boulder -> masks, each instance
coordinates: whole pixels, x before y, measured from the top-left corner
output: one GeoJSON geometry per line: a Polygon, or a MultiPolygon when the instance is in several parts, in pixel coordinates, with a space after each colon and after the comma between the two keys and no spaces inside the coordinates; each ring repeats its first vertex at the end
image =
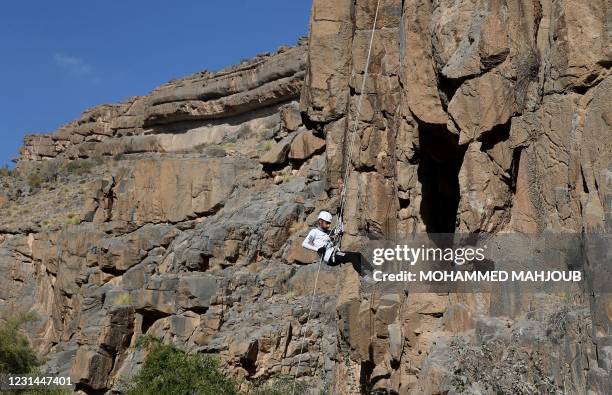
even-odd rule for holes
{"type": "Polygon", "coordinates": [[[307,88],[301,97],[301,108],[311,120],[318,122],[325,122],[336,118],[345,112],[348,103],[349,95],[348,85],[350,74],[350,67],[352,58],[351,47],[353,33],[352,8],[354,3],[350,0],[313,0],[308,51],[309,67],[304,83],[307,88]]]}
{"type": "Polygon", "coordinates": [[[303,161],[318,153],[322,152],[325,146],[325,140],[315,136],[311,130],[301,129],[293,139],[291,142],[289,153],[289,159],[303,161]]]}
{"type": "Polygon", "coordinates": [[[155,225],[147,224],[133,233],[119,237],[106,238],[100,242],[96,249],[97,263],[102,268],[116,270],[122,272],[137,264],[146,258],[148,252],[159,246],[167,246],[177,234],[177,230],[171,225],[163,224],[155,225]]]}
{"type": "Polygon", "coordinates": [[[207,309],[210,305],[212,297],[216,294],[218,288],[217,281],[214,277],[206,275],[191,275],[181,277],[178,284],[178,296],[177,301],[179,306],[188,310],[198,310],[207,309]]]}
{"type": "Polygon", "coordinates": [[[112,309],[108,314],[105,319],[99,342],[100,346],[104,349],[115,354],[122,352],[129,346],[134,330],[134,309],[130,306],[119,306],[112,309]]]}
{"type": "Polygon", "coordinates": [[[291,242],[286,258],[289,263],[308,264],[312,263],[317,261],[318,257],[316,252],[307,249],[302,246],[302,243],[308,232],[308,230],[304,230],[295,236],[291,242]]]}
{"type": "Polygon", "coordinates": [[[112,368],[113,360],[110,355],[100,350],[85,346],[78,349],[73,365],[70,372],[70,376],[73,382],[78,383],[94,390],[102,390],[107,388],[107,378],[112,368]]]}
{"type": "Polygon", "coordinates": [[[265,165],[278,165],[282,164],[286,162],[291,144],[295,136],[293,135],[289,135],[273,145],[267,152],[260,157],[259,162],[265,165]]]}
{"type": "Polygon", "coordinates": [[[286,130],[291,132],[296,130],[302,125],[302,121],[301,114],[298,107],[295,105],[285,105],[280,108],[280,114],[281,124],[286,130]]]}
{"type": "Polygon", "coordinates": [[[458,229],[466,233],[481,229],[488,232],[500,231],[508,222],[510,218],[511,196],[508,185],[504,182],[499,168],[486,153],[481,152],[481,143],[475,142],[469,146],[459,173],[459,186],[461,195],[457,213],[458,229]],[[480,170],[475,171],[476,167],[480,170]]]}
{"type": "Polygon", "coordinates": [[[460,130],[459,144],[464,144],[479,138],[482,134],[491,130],[496,126],[506,124],[515,111],[515,95],[511,81],[496,72],[492,71],[481,76],[464,82],[457,91],[450,102],[448,108],[449,113],[460,130]]]}

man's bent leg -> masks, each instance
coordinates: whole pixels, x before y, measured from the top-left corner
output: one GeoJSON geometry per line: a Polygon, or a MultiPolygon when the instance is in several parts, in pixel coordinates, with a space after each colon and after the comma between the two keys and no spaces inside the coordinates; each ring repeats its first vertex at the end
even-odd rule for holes
{"type": "Polygon", "coordinates": [[[363,262],[364,260],[362,257],[361,253],[357,252],[353,252],[337,251],[334,256],[335,264],[351,263],[354,269],[360,276],[364,276],[364,270],[367,266],[367,261],[365,266],[363,262]]]}

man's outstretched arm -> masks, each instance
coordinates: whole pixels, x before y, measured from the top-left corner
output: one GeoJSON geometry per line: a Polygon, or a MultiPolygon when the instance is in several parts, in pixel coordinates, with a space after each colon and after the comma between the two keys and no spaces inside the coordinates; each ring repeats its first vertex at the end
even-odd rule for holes
{"type": "Polygon", "coordinates": [[[317,252],[318,250],[314,244],[313,243],[314,239],[314,235],[313,230],[311,230],[303,241],[302,246],[307,249],[317,252]]]}

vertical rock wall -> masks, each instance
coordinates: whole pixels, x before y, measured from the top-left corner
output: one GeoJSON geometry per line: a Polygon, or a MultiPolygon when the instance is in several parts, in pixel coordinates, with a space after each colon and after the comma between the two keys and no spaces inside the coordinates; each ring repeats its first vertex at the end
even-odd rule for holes
{"type": "MultiPolygon", "coordinates": [[[[609,5],[604,1],[461,1],[381,0],[365,91],[360,91],[377,0],[335,1],[313,1],[308,66],[300,105],[308,124],[326,139],[327,170],[330,194],[338,193],[344,167],[350,165],[344,246],[357,248],[368,238],[404,239],[415,232],[444,233],[481,232],[559,233],[610,232],[611,112],[611,59],[609,5]],[[357,133],[353,152],[347,152],[353,128],[357,133]],[[356,109],[360,96],[364,102],[359,114],[356,109]]],[[[439,345],[456,333],[463,333],[479,325],[496,326],[486,315],[514,316],[510,311],[492,312],[493,301],[466,295],[399,295],[355,291],[338,302],[338,318],[349,323],[342,347],[351,357],[362,388],[403,393],[443,393],[457,377],[444,373],[441,354],[452,355],[455,345],[439,345]]],[[[594,363],[590,371],[571,373],[575,387],[559,384],[560,368],[543,368],[558,380],[553,386],[580,393],[586,389],[606,393],[610,361],[592,352],[609,348],[610,335],[588,329],[589,340],[570,338],[569,342],[585,346],[578,352],[594,363]]],[[[610,313],[601,314],[600,306],[610,302],[605,294],[590,301],[583,295],[581,305],[599,312],[592,320],[610,324],[610,313]]],[[[514,331],[521,324],[517,316],[506,324],[514,331]]],[[[552,313],[558,301],[551,300],[544,304],[552,313]]],[[[502,387],[502,391],[523,392],[530,389],[502,387]]]]}
{"type": "Polygon", "coordinates": [[[351,236],[365,231],[393,237],[396,232],[521,231],[603,229],[605,220],[606,182],[609,160],[609,94],[610,41],[606,2],[488,1],[444,2],[381,0],[365,92],[360,91],[377,0],[367,1],[313,2],[307,75],[300,106],[313,128],[326,138],[330,189],[337,188],[345,161],[349,156],[345,142],[356,125],[357,134],[352,159],[353,176],[348,185],[353,206],[347,218],[351,236]],[[363,106],[357,120],[356,105],[363,93],[363,106]],[[579,18],[582,29],[573,28],[579,18]]]}

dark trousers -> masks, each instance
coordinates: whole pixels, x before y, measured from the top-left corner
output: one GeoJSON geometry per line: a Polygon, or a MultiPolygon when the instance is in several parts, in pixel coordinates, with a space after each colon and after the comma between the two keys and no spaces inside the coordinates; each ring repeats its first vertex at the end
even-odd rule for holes
{"type": "Polygon", "coordinates": [[[347,263],[351,263],[354,270],[362,277],[369,271],[371,272],[371,267],[368,261],[363,257],[361,253],[357,252],[341,251],[336,251],[334,255],[327,264],[331,266],[335,266],[347,263]]]}

